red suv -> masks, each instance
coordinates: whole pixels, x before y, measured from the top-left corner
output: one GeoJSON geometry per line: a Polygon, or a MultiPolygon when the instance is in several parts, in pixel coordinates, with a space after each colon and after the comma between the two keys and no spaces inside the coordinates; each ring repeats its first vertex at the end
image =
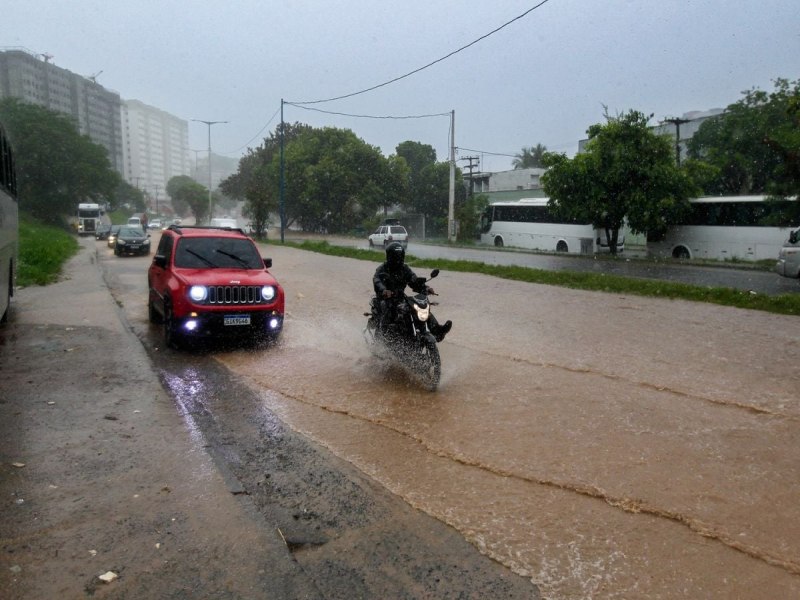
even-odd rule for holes
{"type": "Polygon", "coordinates": [[[154,323],[163,323],[165,343],[176,348],[181,342],[195,339],[223,336],[258,342],[276,340],[282,330],[284,314],[284,291],[268,270],[272,265],[271,259],[263,259],[253,241],[239,229],[206,227],[188,227],[173,225],[162,232],[160,242],[148,271],[149,296],[148,301],[149,320],[154,323]]]}

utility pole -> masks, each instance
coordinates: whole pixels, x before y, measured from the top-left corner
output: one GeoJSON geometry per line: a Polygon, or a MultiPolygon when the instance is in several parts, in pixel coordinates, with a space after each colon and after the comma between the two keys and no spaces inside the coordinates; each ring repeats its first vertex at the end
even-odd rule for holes
{"type": "Polygon", "coordinates": [[[211,149],[211,126],[215,124],[228,123],[228,121],[209,121],[194,119],[191,120],[195,122],[205,123],[208,128],[208,196],[209,224],[213,214],[212,187],[212,173],[211,158],[212,154],[211,149]]]}
{"type": "Polygon", "coordinates": [[[690,119],[674,118],[666,119],[662,122],[667,123],[671,123],[675,125],[676,131],[675,141],[676,155],[676,159],[677,165],[679,168],[681,163],[680,142],[680,125],[690,122],[690,119]]]}
{"type": "Polygon", "coordinates": [[[285,209],[285,167],[284,146],[285,142],[284,137],[284,101],[281,97],[280,112],[280,175],[279,198],[279,205],[281,228],[281,243],[283,244],[285,240],[286,212],[285,209]]]}
{"type": "Polygon", "coordinates": [[[450,140],[450,170],[448,218],[448,241],[452,243],[456,242],[456,229],[454,215],[455,191],[455,160],[454,125],[455,111],[451,109],[450,140]]]}
{"type": "Polygon", "coordinates": [[[476,169],[479,162],[479,157],[475,156],[470,156],[468,157],[464,157],[459,160],[469,161],[469,164],[467,168],[469,172],[469,197],[472,198],[474,194],[473,171],[476,169]]]}

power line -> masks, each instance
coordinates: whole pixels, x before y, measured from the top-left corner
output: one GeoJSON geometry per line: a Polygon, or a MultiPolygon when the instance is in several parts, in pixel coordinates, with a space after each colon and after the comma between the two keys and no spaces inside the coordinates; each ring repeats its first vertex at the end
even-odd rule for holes
{"type": "Polygon", "coordinates": [[[523,18],[533,11],[545,4],[550,0],[543,0],[537,4],[516,17],[484,35],[438,59],[398,77],[377,85],[355,92],[331,98],[311,101],[295,102],[286,102],[295,106],[299,104],[314,104],[325,103],[337,100],[348,98],[375,90],[401,80],[424,70],[455,55],[485,39],[503,29],[514,22],[523,18]]]}
{"type": "Polygon", "coordinates": [[[487,155],[498,156],[509,157],[513,158],[517,156],[516,154],[511,154],[491,152],[487,151],[467,148],[461,147],[456,147],[456,151],[462,150],[470,152],[474,152],[487,155]]]}
{"type": "Polygon", "coordinates": [[[437,113],[417,115],[394,116],[390,115],[383,116],[355,114],[325,110],[299,105],[303,103],[297,103],[284,101],[284,104],[290,105],[304,110],[318,112],[327,114],[352,117],[357,118],[380,119],[391,119],[395,120],[412,119],[418,119],[443,116],[450,116],[450,112],[442,113],[437,113]]]}
{"type": "Polygon", "coordinates": [[[236,149],[232,151],[220,152],[220,154],[234,154],[238,152],[246,147],[253,141],[261,135],[264,131],[272,122],[279,113],[280,112],[280,108],[275,112],[267,123],[260,129],[258,133],[249,140],[243,145],[236,149]]]}

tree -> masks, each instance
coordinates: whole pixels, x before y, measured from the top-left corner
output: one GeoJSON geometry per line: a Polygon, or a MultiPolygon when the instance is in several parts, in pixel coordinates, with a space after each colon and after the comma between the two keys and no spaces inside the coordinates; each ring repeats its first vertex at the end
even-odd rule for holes
{"type": "MultiPolygon", "coordinates": [[[[240,159],[238,171],[221,182],[220,189],[223,193],[238,200],[244,200],[243,215],[250,218],[256,237],[265,237],[271,213],[279,210],[280,179],[280,166],[279,162],[280,152],[281,124],[255,149],[248,149],[247,154],[240,159]]],[[[304,131],[311,129],[308,125],[297,123],[292,124],[284,123],[282,127],[285,148],[304,131]]]]}
{"type": "Polygon", "coordinates": [[[208,189],[195,181],[190,177],[185,175],[171,177],[167,184],[166,190],[171,199],[173,207],[177,214],[185,215],[188,209],[194,214],[197,223],[201,223],[207,218],[209,208],[208,193],[208,189]]]}
{"type": "Polygon", "coordinates": [[[144,212],[146,206],[144,194],[141,190],[120,179],[113,197],[110,201],[112,211],[123,207],[128,209],[132,212],[144,212]]]}
{"type": "MultiPolygon", "coordinates": [[[[402,206],[408,211],[424,215],[429,225],[429,230],[446,232],[449,203],[449,162],[436,162],[436,153],[432,146],[412,141],[407,141],[398,145],[396,149],[397,155],[403,158],[408,165],[408,195],[402,206]]],[[[466,194],[464,187],[459,185],[456,189],[456,205],[464,201],[466,194]]],[[[462,181],[460,170],[457,169],[456,181],[462,181]]]]}
{"type": "Polygon", "coordinates": [[[592,125],[588,131],[589,140],[586,145],[586,151],[569,160],[564,154],[546,153],[543,162],[549,169],[542,177],[542,184],[552,210],[563,217],[591,223],[597,228],[604,229],[610,250],[616,255],[618,234],[626,219],[631,230],[637,233],[663,231],[671,224],[677,221],[688,208],[688,196],[696,191],[690,178],[676,166],[670,142],[666,137],[656,135],[648,126],[649,117],[636,110],[613,118],[606,115],[606,123],[592,125]]]}
{"type": "Polygon", "coordinates": [[[94,202],[103,203],[113,198],[121,178],[112,168],[105,149],[79,133],[73,121],[65,115],[12,98],[0,99],[0,120],[5,126],[16,154],[20,207],[45,222],[63,224],[66,216],[75,214],[78,202],[94,202]]]}
{"type": "Polygon", "coordinates": [[[544,155],[547,151],[547,147],[539,143],[534,147],[523,147],[521,153],[517,154],[512,163],[513,169],[536,168],[540,168],[544,166],[543,159],[544,155]]]}
{"type": "Polygon", "coordinates": [[[723,114],[703,122],[688,144],[688,152],[691,159],[704,163],[710,170],[711,176],[702,180],[705,193],[727,195],[763,193],[785,196],[797,194],[800,189],[800,118],[797,107],[800,103],[800,79],[793,82],[783,79],[776,79],[773,93],[754,89],[744,92],[743,98],[727,107],[723,114]]]}

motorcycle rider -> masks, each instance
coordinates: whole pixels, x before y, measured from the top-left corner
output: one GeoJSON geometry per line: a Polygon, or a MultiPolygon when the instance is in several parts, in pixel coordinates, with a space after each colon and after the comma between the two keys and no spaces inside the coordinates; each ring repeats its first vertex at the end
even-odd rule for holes
{"type": "MultiPolygon", "coordinates": [[[[396,313],[397,299],[402,297],[407,285],[414,291],[418,293],[427,290],[428,294],[434,294],[433,289],[425,285],[425,279],[417,277],[415,273],[404,263],[405,251],[402,245],[398,242],[392,242],[385,248],[386,260],[376,269],[373,279],[374,290],[378,301],[379,319],[381,326],[386,322],[391,323],[396,319],[396,313]]],[[[428,321],[428,325],[437,342],[441,342],[452,327],[452,323],[449,319],[443,325],[439,323],[431,312],[428,321]]]]}

